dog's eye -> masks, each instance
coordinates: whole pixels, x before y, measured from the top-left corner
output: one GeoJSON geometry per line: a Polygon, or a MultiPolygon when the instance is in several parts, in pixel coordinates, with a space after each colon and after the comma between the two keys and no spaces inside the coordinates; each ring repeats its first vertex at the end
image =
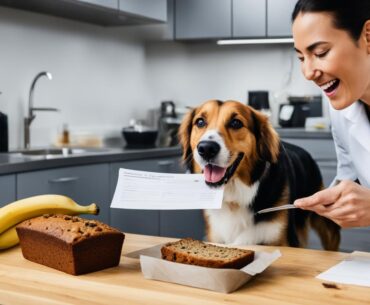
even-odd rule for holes
{"type": "Polygon", "coordinates": [[[204,119],[202,118],[198,118],[195,123],[197,127],[202,128],[206,126],[206,123],[204,119]]]}
{"type": "Polygon", "coordinates": [[[228,127],[229,127],[233,129],[239,129],[243,127],[243,123],[238,119],[233,119],[229,122],[228,127]]]}

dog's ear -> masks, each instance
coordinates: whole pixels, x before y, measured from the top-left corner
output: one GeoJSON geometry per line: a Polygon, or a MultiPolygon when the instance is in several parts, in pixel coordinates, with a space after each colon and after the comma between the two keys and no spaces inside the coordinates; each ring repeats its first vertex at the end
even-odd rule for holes
{"type": "Polygon", "coordinates": [[[186,167],[192,171],[192,160],[191,156],[192,154],[192,150],[190,144],[190,140],[192,129],[194,116],[195,116],[196,109],[192,109],[194,110],[189,111],[184,117],[180,126],[178,134],[179,142],[181,144],[183,153],[182,158],[186,165],[186,167]]]}
{"type": "Polygon", "coordinates": [[[253,124],[252,128],[256,138],[257,146],[257,150],[259,155],[261,159],[274,163],[277,161],[279,153],[280,145],[280,141],[279,137],[277,133],[272,126],[267,116],[258,111],[253,110],[251,115],[253,120],[253,124]]]}

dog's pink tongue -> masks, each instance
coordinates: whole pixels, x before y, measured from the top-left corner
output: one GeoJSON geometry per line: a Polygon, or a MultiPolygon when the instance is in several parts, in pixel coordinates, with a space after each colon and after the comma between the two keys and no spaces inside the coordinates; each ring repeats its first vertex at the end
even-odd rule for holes
{"type": "Polygon", "coordinates": [[[219,167],[214,165],[206,165],[204,169],[204,173],[205,179],[207,182],[215,183],[221,180],[225,174],[226,170],[226,168],[219,167]]]}

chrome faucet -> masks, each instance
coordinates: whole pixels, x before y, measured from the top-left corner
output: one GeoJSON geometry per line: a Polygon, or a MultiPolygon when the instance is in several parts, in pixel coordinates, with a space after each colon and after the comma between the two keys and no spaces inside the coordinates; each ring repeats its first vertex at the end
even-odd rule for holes
{"type": "Polygon", "coordinates": [[[56,108],[38,107],[34,107],[33,104],[33,98],[35,86],[37,81],[40,77],[45,76],[51,81],[52,77],[51,73],[44,71],[39,73],[38,73],[33,80],[30,88],[29,95],[27,117],[24,118],[24,148],[29,150],[30,146],[30,126],[32,122],[35,118],[37,116],[33,113],[36,111],[58,111],[60,110],[56,108]]]}

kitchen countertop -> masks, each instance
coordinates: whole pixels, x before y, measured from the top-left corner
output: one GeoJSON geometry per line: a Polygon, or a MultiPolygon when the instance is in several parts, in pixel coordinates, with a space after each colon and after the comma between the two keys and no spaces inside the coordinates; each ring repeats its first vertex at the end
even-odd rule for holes
{"type": "MultiPolygon", "coordinates": [[[[116,162],[148,158],[156,158],[177,156],[181,156],[181,148],[177,146],[175,147],[162,148],[142,149],[106,148],[90,150],[86,148],[86,152],[69,155],[65,157],[61,156],[25,156],[19,153],[0,153],[0,175],[39,170],[61,167],[82,165],[98,163],[103,163],[116,162]]],[[[282,139],[332,139],[331,131],[307,131],[303,128],[275,128],[282,139]]]]}
{"type": "MultiPolygon", "coordinates": [[[[140,269],[139,260],[122,256],[120,266],[85,275],[73,276],[29,261],[23,258],[19,246],[0,253],[0,304],[56,305],[77,304],[120,304],[148,304],[152,305],[175,304],[202,304],[206,305],[227,304],[296,304],[346,304],[369,304],[370,294],[369,288],[350,285],[337,284],[335,288],[324,288],[323,281],[314,278],[320,273],[346,258],[349,254],[343,253],[284,247],[256,246],[248,246],[249,249],[266,251],[281,250],[282,256],[262,273],[235,292],[226,294],[164,282],[144,279],[140,269]]],[[[139,235],[127,234],[123,249],[123,254],[149,247],[172,240],[168,238],[139,235]]]]}
{"type": "Polygon", "coordinates": [[[331,131],[326,130],[308,131],[304,128],[275,128],[281,138],[288,138],[309,139],[332,139],[332,136],[331,131]]]}
{"type": "Polygon", "coordinates": [[[60,155],[54,156],[25,156],[20,153],[0,153],[0,175],[7,174],[38,170],[69,166],[73,166],[90,164],[116,162],[140,159],[149,158],[156,158],[177,156],[181,156],[181,148],[177,146],[175,147],[143,149],[131,149],[109,148],[95,149],[91,150],[87,149],[83,152],[69,155],[64,157],[60,155]]]}

